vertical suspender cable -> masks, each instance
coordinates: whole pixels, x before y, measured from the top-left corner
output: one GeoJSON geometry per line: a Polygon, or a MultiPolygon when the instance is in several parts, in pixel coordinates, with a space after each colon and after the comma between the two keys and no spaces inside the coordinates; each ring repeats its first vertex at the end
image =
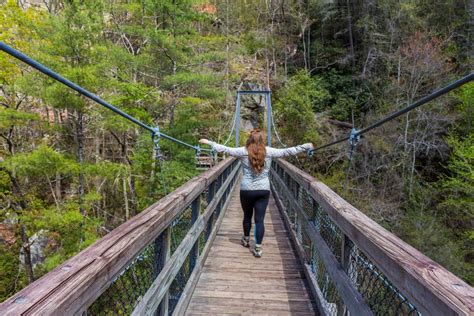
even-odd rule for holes
{"type": "Polygon", "coordinates": [[[271,99],[270,92],[269,92],[265,94],[266,103],[267,107],[267,145],[271,147],[272,143],[271,130],[273,117],[272,119],[272,112],[271,99]]]}
{"type": "Polygon", "coordinates": [[[237,94],[236,114],[235,125],[235,147],[238,147],[239,145],[240,127],[240,122],[241,102],[241,98],[240,91],[238,91],[237,94]]]}

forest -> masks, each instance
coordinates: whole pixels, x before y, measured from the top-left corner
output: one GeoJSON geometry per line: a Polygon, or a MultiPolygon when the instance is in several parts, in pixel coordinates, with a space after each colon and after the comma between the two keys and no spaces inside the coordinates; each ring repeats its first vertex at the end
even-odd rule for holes
{"type": "MultiPolygon", "coordinates": [[[[226,139],[232,123],[236,92],[241,87],[271,88],[276,127],[283,142],[289,146],[311,141],[317,146],[348,135],[353,127],[362,128],[472,71],[474,5],[472,1],[460,0],[431,1],[421,0],[207,0],[0,0],[0,40],[29,56],[151,126],[159,126],[163,132],[192,144],[203,137],[223,143],[226,139]]],[[[0,303],[114,229],[199,173],[195,166],[195,151],[165,140],[160,142],[163,158],[158,175],[150,135],[129,122],[2,52],[0,60],[0,303]]],[[[292,162],[325,183],[352,204],[383,226],[470,284],[474,283],[474,87],[472,82],[366,134],[357,145],[350,161],[347,142],[316,152],[312,158],[303,156],[292,162]]],[[[254,127],[263,127],[263,111],[259,99],[249,99],[244,105],[242,134],[254,127]]]]}

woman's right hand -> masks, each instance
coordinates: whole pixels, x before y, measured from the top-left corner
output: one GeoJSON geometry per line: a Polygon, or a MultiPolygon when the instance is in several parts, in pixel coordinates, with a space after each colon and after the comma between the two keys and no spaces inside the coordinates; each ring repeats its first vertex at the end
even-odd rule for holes
{"type": "Polygon", "coordinates": [[[302,146],[305,146],[307,150],[312,150],[314,149],[314,145],[311,143],[306,143],[302,146]]]}

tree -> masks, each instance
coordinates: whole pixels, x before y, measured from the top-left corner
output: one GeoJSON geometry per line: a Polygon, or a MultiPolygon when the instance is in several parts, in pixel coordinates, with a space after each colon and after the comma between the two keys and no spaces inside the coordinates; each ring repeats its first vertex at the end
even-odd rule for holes
{"type": "Polygon", "coordinates": [[[282,134],[291,142],[288,144],[298,144],[304,141],[309,141],[317,144],[318,134],[315,128],[316,122],[314,110],[319,108],[328,96],[328,92],[321,85],[319,79],[311,78],[305,71],[301,71],[290,79],[288,83],[278,94],[278,99],[275,105],[275,116],[279,118],[279,121],[285,123],[281,127],[282,134]]]}

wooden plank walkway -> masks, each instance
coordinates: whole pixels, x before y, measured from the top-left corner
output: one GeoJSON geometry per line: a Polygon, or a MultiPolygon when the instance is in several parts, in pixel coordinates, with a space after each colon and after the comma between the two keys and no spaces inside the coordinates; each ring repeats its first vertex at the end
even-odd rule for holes
{"type": "Polygon", "coordinates": [[[266,231],[263,243],[263,257],[255,258],[249,248],[245,248],[240,245],[240,239],[242,235],[242,219],[243,215],[239,198],[239,188],[234,191],[231,201],[208,256],[185,315],[250,315],[316,315],[317,308],[312,298],[306,282],[302,266],[291,243],[289,234],[285,227],[273,197],[271,197],[265,220],[266,231]]]}

